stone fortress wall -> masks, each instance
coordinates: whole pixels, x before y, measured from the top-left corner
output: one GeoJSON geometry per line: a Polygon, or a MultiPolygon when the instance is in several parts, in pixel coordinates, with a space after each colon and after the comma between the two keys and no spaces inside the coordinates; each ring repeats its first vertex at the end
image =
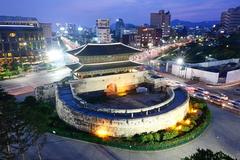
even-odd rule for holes
{"type": "MultiPolygon", "coordinates": [[[[135,110],[134,112],[123,110],[91,110],[86,107],[86,105],[79,106],[77,107],[82,107],[83,111],[79,111],[78,109],[72,107],[73,104],[69,104],[65,101],[61,99],[58,88],[56,90],[56,106],[59,117],[67,123],[76,128],[83,131],[95,134],[99,130],[103,130],[109,136],[117,137],[128,136],[132,136],[136,134],[154,132],[171,127],[184,118],[188,111],[189,107],[189,98],[187,94],[183,91],[187,96],[181,104],[177,106],[172,109],[165,112],[160,112],[162,107],[166,106],[167,107],[175,97],[174,91],[171,88],[167,89],[170,98],[163,102],[157,105],[150,106],[144,110],[135,110]],[[131,114],[130,118],[115,117],[116,112],[118,114],[131,114]],[[107,117],[102,116],[101,112],[106,112],[112,116],[107,117]],[[134,114],[142,112],[143,116],[134,117],[134,114]],[[152,110],[156,110],[160,111],[155,114],[150,114],[152,110]],[[95,114],[99,112],[101,114],[95,114]]],[[[128,83],[127,85],[141,83],[145,81],[144,76],[145,72],[137,72],[136,74],[128,73],[127,78],[125,74],[112,75],[109,77],[105,76],[96,78],[90,78],[78,81],[73,82],[71,86],[72,96],[75,100],[81,101],[81,98],[77,97],[75,93],[92,91],[97,90],[101,90],[105,89],[107,84],[119,82],[128,83]]],[[[74,100],[70,100],[71,102],[74,100]]]]}
{"type": "Polygon", "coordinates": [[[113,120],[91,116],[75,111],[71,109],[59,99],[57,97],[57,112],[60,118],[69,124],[80,130],[95,134],[96,130],[101,129],[106,130],[109,136],[118,137],[123,137],[132,136],[136,134],[155,132],[164,129],[171,127],[184,118],[188,111],[189,103],[189,98],[183,104],[172,110],[166,113],[154,116],[141,118],[123,119],[113,119],[113,120]]]}
{"type": "Polygon", "coordinates": [[[124,73],[120,74],[104,76],[98,77],[86,78],[79,80],[75,80],[71,82],[71,87],[75,93],[80,93],[96,91],[101,90],[105,90],[109,84],[113,83],[118,85],[116,86],[120,87],[134,85],[139,84],[145,82],[145,80],[144,76],[146,73],[146,71],[142,71],[140,72],[124,73]]]}

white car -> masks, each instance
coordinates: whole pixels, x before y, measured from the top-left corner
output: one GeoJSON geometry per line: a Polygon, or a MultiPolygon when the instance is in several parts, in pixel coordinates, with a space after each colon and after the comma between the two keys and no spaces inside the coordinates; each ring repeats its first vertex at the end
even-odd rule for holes
{"type": "Polygon", "coordinates": [[[228,96],[224,95],[226,94],[220,93],[220,95],[219,95],[221,99],[227,101],[229,99],[228,96]]]}
{"type": "Polygon", "coordinates": [[[198,87],[196,89],[197,92],[205,93],[203,94],[209,94],[209,91],[206,91],[205,89],[198,87]]]}
{"type": "Polygon", "coordinates": [[[192,96],[200,99],[208,100],[208,96],[205,95],[201,93],[196,93],[192,94],[192,96]]]}
{"type": "Polygon", "coordinates": [[[229,100],[228,103],[228,105],[232,106],[232,107],[240,109],[240,102],[232,100],[229,100]]]}

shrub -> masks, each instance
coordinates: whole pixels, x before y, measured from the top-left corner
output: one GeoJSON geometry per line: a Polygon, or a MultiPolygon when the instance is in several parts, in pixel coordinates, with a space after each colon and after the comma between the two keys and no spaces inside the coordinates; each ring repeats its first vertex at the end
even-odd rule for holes
{"type": "Polygon", "coordinates": [[[182,129],[180,129],[184,132],[187,132],[191,130],[191,127],[187,126],[182,126],[182,129]]]}
{"type": "Polygon", "coordinates": [[[173,131],[168,131],[164,133],[163,138],[163,140],[168,140],[173,138],[179,135],[178,131],[172,130],[173,131]]]}
{"type": "Polygon", "coordinates": [[[141,143],[152,142],[154,139],[153,135],[151,134],[145,134],[141,136],[141,143]]]}
{"type": "Polygon", "coordinates": [[[153,133],[154,141],[160,142],[162,137],[161,138],[161,133],[157,132],[155,133],[153,133]]]}

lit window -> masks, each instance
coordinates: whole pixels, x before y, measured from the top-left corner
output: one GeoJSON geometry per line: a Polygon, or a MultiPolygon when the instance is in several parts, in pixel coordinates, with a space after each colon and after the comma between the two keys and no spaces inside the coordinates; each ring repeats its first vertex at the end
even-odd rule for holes
{"type": "Polygon", "coordinates": [[[16,36],[16,33],[13,32],[8,35],[13,38],[14,37],[16,36]]]}

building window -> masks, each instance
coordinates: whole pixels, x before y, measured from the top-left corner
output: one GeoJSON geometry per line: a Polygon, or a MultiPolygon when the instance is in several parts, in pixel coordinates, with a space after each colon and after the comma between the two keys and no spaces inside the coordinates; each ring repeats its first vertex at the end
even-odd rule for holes
{"type": "Polygon", "coordinates": [[[10,57],[12,56],[12,53],[9,53],[7,54],[9,58],[10,57]]]}
{"type": "Polygon", "coordinates": [[[10,48],[9,43],[5,43],[4,46],[4,51],[7,52],[11,49],[10,48]]]}
{"type": "Polygon", "coordinates": [[[12,38],[16,36],[16,33],[12,32],[8,35],[12,38]]]}

